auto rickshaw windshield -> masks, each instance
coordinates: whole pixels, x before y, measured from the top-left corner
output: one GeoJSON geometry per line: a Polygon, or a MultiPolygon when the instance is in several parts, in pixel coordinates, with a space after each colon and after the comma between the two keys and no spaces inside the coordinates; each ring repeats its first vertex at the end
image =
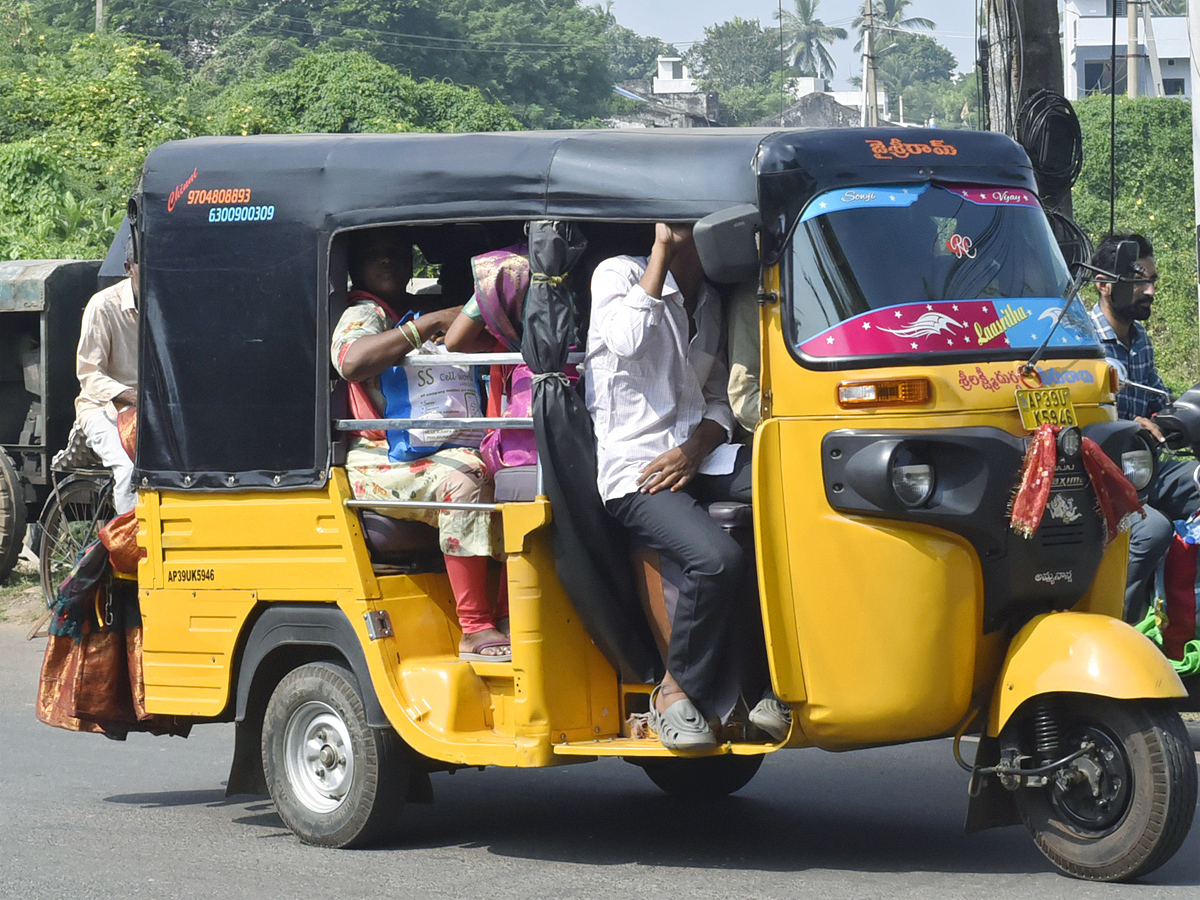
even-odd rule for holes
{"type": "MultiPolygon", "coordinates": [[[[960,301],[1002,301],[949,307],[943,311],[953,324],[932,321],[896,338],[930,337],[919,332],[932,330],[952,343],[918,348],[923,351],[965,349],[967,344],[953,345],[953,325],[967,326],[964,306],[998,321],[1003,315],[1004,301],[1034,299],[1013,316],[1038,322],[1044,338],[1047,313],[1057,316],[1071,277],[1035,195],[1023,189],[928,183],[839,189],[818,195],[807,206],[793,234],[789,268],[791,334],[796,346],[807,354],[813,338],[822,336],[821,345],[831,348],[835,343],[826,332],[840,323],[879,310],[919,303],[921,311],[936,312],[933,303],[960,301]]],[[[1081,305],[1075,303],[1063,320],[1064,332],[1072,346],[1096,344],[1096,338],[1081,305]]],[[[1026,340],[1035,341],[1038,328],[1031,327],[1028,334],[1010,334],[1008,342],[975,339],[973,349],[1023,346],[1026,340]]],[[[902,348],[875,347],[880,354],[916,348],[910,339],[902,348]]],[[[895,318],[910,318],[897,310],[895,318]]]]}

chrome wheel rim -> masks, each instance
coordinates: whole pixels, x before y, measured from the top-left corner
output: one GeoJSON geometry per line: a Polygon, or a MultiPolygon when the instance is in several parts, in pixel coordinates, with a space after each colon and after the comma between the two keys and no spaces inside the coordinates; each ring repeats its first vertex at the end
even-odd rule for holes
{"type": "Polygon", "coordinates": [[[313,812],[326,813],[334,811],[344,802],[352,784],[354,772],[354,759],[351,739],[346,725],[341,716],[329,705],[318,701],[307,701],[294,711],[288,722],[284,737],[285,766],[288,779],[301,803],[313,812]]]}

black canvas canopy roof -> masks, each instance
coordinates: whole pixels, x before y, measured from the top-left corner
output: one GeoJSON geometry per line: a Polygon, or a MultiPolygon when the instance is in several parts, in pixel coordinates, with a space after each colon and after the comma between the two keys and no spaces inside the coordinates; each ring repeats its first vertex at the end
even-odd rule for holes
{"type": "Polygon", "coordinates": [[[146,487],[219,490],[322,485],[330,461],[328,340],[329,242],[336,231],[375,224],[558,220],[626,222],[689,221],[738,204],[757,204],[762,212],[764,256],[777,253],[805,202],[818,190],[854,184],[940,179],[1035,188],[1026,154],[1008,138],[996,134],[905,129],[778,131],[764,129],[693,129],[689,130],[520,132],[483,134],[291,135],[200,138],[161,145],[147,157],[140,195],[135,198],[143,290],[139,478],[146,487]]]}

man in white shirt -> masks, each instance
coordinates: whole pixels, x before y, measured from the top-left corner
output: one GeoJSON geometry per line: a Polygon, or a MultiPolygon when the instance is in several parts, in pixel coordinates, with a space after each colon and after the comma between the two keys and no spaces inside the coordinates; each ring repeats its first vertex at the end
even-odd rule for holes
{"type": "Polygon", "coordinates": [[[76,402],[76,423],[103,464],[112,470],[114,478],[114,507],[118,514],[131,510],[136,504],[136,491],[132,488],[133,462],[121,443],[116,423],[117,413],[125,407],[137,407],[138,273],[131,242],[126,248],[125,271],[129,277],[96,294],[89,300],[83,315],[77,358],[77,375],[81,390],[76,402]]]}
{"type": "MultiPolygon", "coordinates": [[[[708,719],[724,719],[747,688],[763,675],[737,653],[747,619],[754,619],[747,575],[749,561],[739,543],[707,514],[708,500],[751,500],[749,453],[730,442],[734,421],[727,394],[728,374],[720,297],[704,278],[689,226],[659,224],[650,257],[613,257],[597,266],[591,284],[592,306],[585,364],[586,401],[595,425],[599,491],[607,509],[643,541],[677,563],[684,576],[672,626],[665,678],[652,697],[651,720],[663,744],[674,749],[701,749],[718,744],[708,719]]],[[[782,741],[790,726],[786,707],[770,696],[754,708],[750,720],[782,741]]]]}

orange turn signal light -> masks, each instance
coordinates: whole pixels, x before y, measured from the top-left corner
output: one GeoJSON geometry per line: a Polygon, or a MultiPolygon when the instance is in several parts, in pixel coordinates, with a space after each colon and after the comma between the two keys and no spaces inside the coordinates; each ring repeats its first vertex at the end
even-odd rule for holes
{"type": "Polygon", "coordinates": [[[837,390],[838,405],[843,408],[861,408],[927,404],[932,396],[932,387],[930,379],[923,377],[900,379],[882,379],[839,383],[837,390]]]}

